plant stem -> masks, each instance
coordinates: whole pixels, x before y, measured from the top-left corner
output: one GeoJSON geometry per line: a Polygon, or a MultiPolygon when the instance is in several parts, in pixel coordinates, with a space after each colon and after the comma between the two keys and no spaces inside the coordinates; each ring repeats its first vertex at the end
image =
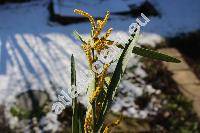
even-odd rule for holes
{"type": "MultiPolygon", "coordinates": [[[[79,125],[78,110],[78,104],[76,96],[75,98],[72,98],[72,112],[73,110],[72,119],[72,133],[79,133],[79,125]]],[[[72,54],[71,59],[71,86],[76,86],[76,75],[75,64],[74,57],[72,54]]],[[[73,93],[75,90],[72,91],[72,92],[73,93]]],[[[76,88],[71,88],[74,89],[76,88]]]]}

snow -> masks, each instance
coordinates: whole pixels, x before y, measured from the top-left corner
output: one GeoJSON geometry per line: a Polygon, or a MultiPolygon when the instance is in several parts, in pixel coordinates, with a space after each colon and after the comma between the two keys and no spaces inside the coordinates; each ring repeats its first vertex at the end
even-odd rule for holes
{"type": "Polygon", "coordinates": [[[139,41],[138,39],[138,44],[143,45],[147,45],[147,44],[153,47],[154,47],[158,44],[164,42],[165,42],[165,41],[164,37],[161,36],[157,34],[153,33],[148,33],[146,32],[141,35],[139,41]]]}
{"type": "MultiPolygon", "coordinates": [[[[122,112],[123,115],[130,117],[139,118],[143,119],[147,117],[152,114],[156,114],[156,112],[155,108],[159,108],[155,104],[157,101],[158,100],[154,97],[152,97],[148,104],[148,106],[143,109],[140,109],[137,104],[136,106],[135,100],[139,97],[141,97],[144,93],[149,95],[155,95],[159,94],[156,90],[152,88],[152,86],[145,83],[143,79],[144,78],[146,74],[143,69],[140,68],[142,67],[137,67],[133,70],[130,70],[130,68],[128,69],[126,74],[125,74],[123,79],[121,83],[118,91],[117,96],[113,105],[111,109],[114,113],[117,113],[122,112]],[[138,73],[144,73],[144,75],[138,75],[138,73]]],[[[138,61],[139,62],[136,61],[135,65],[138,66],[140,66],[140,62],[138,61]]],[[[134,58],[131,59],[134,60],[134,58]]]]}
{"type": "Polygon", "coordinates": [[[108,10],[112,13],[126,12],[131,10],[129,8],[122,0],[106,0],[102,1],[98,0],[92,1],[78,0],[74,0],[69,2],[65,0],[53,0],[54,6],[54,10],[56,15],[64,16],[77,17],[79,16],[73,12],[75,8],[76,9],[80,9],[91,13],[91,15],[97,18],[99,17],[103,17],[105,16],[105,12],[108,10]],[[116,4],[113,4],[114,3],[116,4]]]}
{"type": "Polygon", "coordinates": [[[40,121],[40,125],[43,127],[43,131],[46,132],[54,132],[58,131],[59,127],[60,129],[60,124],[57,119],[57,115],[51,112],[50,112],[45,116],[47,117],[43,117],[40,121]]]}
{"type": "MultiPolygon", "coordinates": [[[[89,27],[90,27],[89,23],[72,24],[66,26],[62,26],[48,21],[49,15],[47,8],[48,4],[47,0],[37,1],[21,4],[9,4],[0,6],[0,52],[1,56],[0,65],[0,103],[4,102],[7,103],[15,101],[15,97],[16,95],[29,89],[38,90],[44,90],[48,91],[52,99],[56,99],[55,90],[52,90],[51,83],[63,88],[70,88],[70,58],[71,54],[74,54],[77,68],[83,71],[87,69],[87,61],[80,47],[80,42],[74,39],[72,32],[76,30],[86,37],[90,31],[89,27]]],[[[170,3],[167,1],[153,0],[151,1],[158,11],[160,11],[161,17],[148,17],[151,21],[144,27],[142,27],[142,36],[139,41],[138,45],[149,45],[154,46],[159,43],[163,42],[165,37],[173,37],[182,33],[186,33],[200,29],[200,15],[199,0],[187,1],[189,0],[175,0],[170,3]]],[[[131,23],[135,22],[136,18],[128,17],[115,17],[109,21],[105,29],[109,27],[113,27],[114,31],[111,38],[116,40],[118,32],[122,33],[127,39],[128,35],[128,27],[131,23]]],[[[134,85],[128,81],[128,85],[120,84],[125,88],[120,90],[123,92],[128,92],[134,99],[134,96],[140,96],[145,88],[149,88],[147,84],[141,89],[140,85],[134,85]]],[[[116,110],[120,110],[122,106],[133,106],[128,112],[124,112],[129,116],[138,115],[140,114],[134,114],[134,110],[135,106],[130,103],[126,103],[132,99],[125,97],[126,104],[123,100],[124,97],[121,97],[116,100],[116,110]]],[[[136,74],[141,76],[140,80],[141,84],[145,84],[142,78],[146,76],[140,65],[138,65],[139,58],[136,55],[130,62],[137,65],[136,74]]],[[[99,7],[94,6],[93,10],[89,11],[92,15],[95,15],[97,11],[101,12],[100,9],[107,10],[107,6],[99,7]]],[[[149,89],[149,93],[160,93],[153,90],[149,89]]],[[[139,115],[146,116],[145,112],[144,112],[139,115]]],[[[86,104],[88,100],[81,100],[86,104]]],[[[81,80],[82,76],[78,76],[79,80],[81,80]]],[[[121,7],[117,9],[126,9],[121,7]]],[[[110,3],[109,6],[113,6],[110,3]]]]}
{"type": "Polygon", "coordinates": [[[56,98],[54,93],[54,89],[52,92],[50,81],[54,84],[58,84],[62,87],[69,88],[70,74],[70,62],[71,54],[74,54],[77,66],[77,68],[83,70],[87,68],[87,64],[85,56],[80,47],[76,44],[77,42],[72,36],[73,29],[68,27],[53,27],[48,24],[48,12],[44,5],[44,4],[48,3],[43,1],[43,4],[35,3],[36,2],[19,5],[15,4],[2,6],[0,8],[1,12],[0,14],[1,18],[5,18],[0,21],[0,25],[1,33],[0,31],[2,53],[1,57],[5,57],[1,61],[0,69],[2,74],[1,73],[0,90],[5,93],[1,93],[0,99],[1,103],[4,99],[7,101],[14,101],[13,96],[17,95],[20,92],[27,91],[27,89],[44,90],[48,90],[52,97],[56,98]],[[6,81],[8,81],[9,85],[10,86],[6,86],[6,81]]]}

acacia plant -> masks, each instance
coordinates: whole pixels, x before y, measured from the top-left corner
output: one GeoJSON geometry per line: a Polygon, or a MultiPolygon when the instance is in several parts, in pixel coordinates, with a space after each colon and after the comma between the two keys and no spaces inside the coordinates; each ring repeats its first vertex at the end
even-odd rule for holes
{"type": "MultiPolygon", "coordinates": [[[[75,33],[76,37],[82,42],[82,48],[88,60],[89,67],[91,71],[92,71],[94,75],[94,79],[92,83],[88,89],[89,90],[87,94],[89,98],[89,104],[86,112],[84,117],[82,118],[80,114],[81,111],[78,106],[77,98],[73,98],[72,101],[73,116],[72,117],[72,133],[94,133],[101,132],[106,133],[110,131],[112,127],[118,125],[120,120],[118,120],[108,125],[104,125],[104,122],[106,114],[110,108],[114,99],[115,94],[128,62],[129,58],[132,53],[142,56],[169,62],[179,63],[180,61],[175,58],[149,49],[143,48],[136,46],[136,43],[138,36],[136,33],[132,34],[126,44],[122,46],[122,45],[108,39],[108,38],[112,31],[112,28],[108,29],[105,34],[100,36],[100,34],[106,23],[109,17],[109,10],[107,12],[104,19],[95,21],[93,17],[89,14],[81,10],[74,9],[74,12],[88,18],[91,24],[91,34],[90,39],[84,40],[76,31],[75,33]],[[108,76],[108,69],[113,62],[103,64],[103,70],[99,73],[94,72],[92,67],[94,63],[98,60],[99,55],[103,50],[108,49],[110,45],[115,45],[123,50],[117,60],[117,64],[115,69],[111,77],[108,76]]],[[[72,86],[76,85],[76,75],[75,64],[73,55],[72,54],[71,63],[71,84],[72,86]]]]}

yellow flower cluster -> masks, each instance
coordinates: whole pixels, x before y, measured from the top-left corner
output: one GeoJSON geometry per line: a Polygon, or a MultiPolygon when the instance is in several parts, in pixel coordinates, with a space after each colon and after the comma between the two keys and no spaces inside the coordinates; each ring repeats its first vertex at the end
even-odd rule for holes
{"type": "Polygon", "coordinates": [[[97,38],[100,33],[107,22],[108,19],[110,14],[108,10],[106,13],[106,15],[103,21],[101,20],[97,20],[97,26],[95,28],[94,32],[94,36],[92,37],[97,38]]]}
{"type": "MultiPolygon", "coordinates": [[[[96,61],[97,57],[98,56],[94,54],[100,54],[102,50],[107,49],[109,45],[113,45],[113,41],[109,40],[108,39],[112,31],[112,28],[108,29],[105,34],[101,37],[99,37],[99,36],[101,32],[108,20],[110,14],[109,11],[107,11],[104,19],[102,20],[97,20],[96,24],[94,20],[94,19],[90,14],[85,12],[81,10],[75,9],[74,12],[88,18],[91,24],[91,38],[87,41],[83,41],[83,40],[79,35],[79,37],[83,44],[82,43],[82,48],[84,51],[88,60],[91,70],[92,68],[92,64],[96,61]]],[[[96,111],[97,116],[94,117],[98,117],[99,112],[102,105],[100,101],[97,100],[97,99],[101,92],[104,86],[106,74],[110,64],[104,64],[103,69],[103,70],[100,74],[96,74],[95,79],[95,87],[89,98],[90,103],[93,103],[93,101],[96,105],[96,111]],[[96,104],[95,102],[96,100],[96,104]]],[[[94,118],[93,117],[92,107],[89,107],[86,113],[84,128],[85,133],[89,133],[92,132],[92,127],[94,123],[92,123],[94,118]]]]}
{"type": "Polygon", "coordinates": [[[87,57],[90,64],[91,65],[94,61],[94,60],[91,55],[93,53],[90,51],[95,50],[96,50],[98,54],[99,52],[100,54],[101,50],[105,49],[107,45],[112,45],[114,41],[108,40],[108,38],[112,31],[112,28],[108,29],[103,37],[97,37],[99,36],[101,32],[108,20],[110,14],[108,10],[105,17],[103,20],[97,20],[97,23],[95,23],[94,19],[90,14],[85,12],[81,10],[75,9],[74,12],[88,18],[90,22],[92,27],[91,32],[91,40],[89,40],[86,44],[84,43],[82,44],[82,48],[83,48],[85,52],[87,57]]]}

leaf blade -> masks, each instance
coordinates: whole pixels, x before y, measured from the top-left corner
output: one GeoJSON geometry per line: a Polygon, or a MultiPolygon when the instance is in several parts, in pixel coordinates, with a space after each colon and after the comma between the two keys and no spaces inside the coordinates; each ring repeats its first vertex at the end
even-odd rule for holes
{"type": "Polygon", "coordinates": [[[161,53],[158,52],[150,49],[138,47],[136,46],[134,46],[132,52],[136,54],[144,57],[148,57],[149,58],[163,61],[176,63],[180,63],[181,61],[175,58],[165,54],[161,53]]]}
{"type": "Polygon", "coordinates": [[[117,90],[118,86],[123,75],[126,67],[128,63],[129,57],[130,59],[130,55],[132,52],[132,50],[135,45],[136,41],[138,40],[139,34],[140,33],[135,33],[137,34],[135,34],[131,36],[135,36],[130,38],[127,44],[126,44],[124,49],[119,59],[116,67],[112,77],[111,81],[109,85],[108,90],[105,101],[104,102],[103,107],[101,112],[99,122],[98,120],[97,128],[100,130],[102,130],[103,121],[107,112],[111,105],[117,90]]]}
{"type": "MultiPolygon", "coordinates": [[[[80,133],[78,132],[82,133],[79,131],[82,131],[80,123],[81,119],[80,121],[80,117],[78,113],[79,113],[79,109],[78,104],[77,97],[73,98],[72,99],[72,112],[73,110],[72,119],[72,133],[80,133]]],[[[76,86],[76,74],[75,63],[73,54],[72,53],[71,60],[71,86],[76,86]]]]}

